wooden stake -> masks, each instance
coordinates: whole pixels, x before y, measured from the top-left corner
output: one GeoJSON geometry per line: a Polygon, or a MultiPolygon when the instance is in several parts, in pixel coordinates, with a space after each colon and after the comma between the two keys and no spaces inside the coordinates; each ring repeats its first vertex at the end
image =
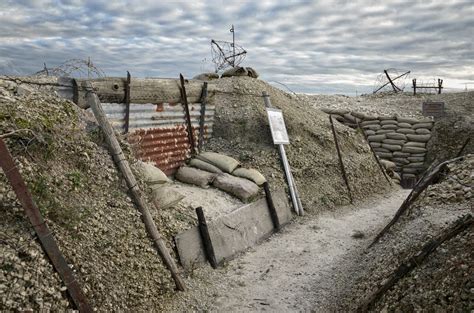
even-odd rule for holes
{"type": "Polygon", "coordinates": [[[88,90],[86,97],[88,103],[92,109],[94,114],[101,129],[105,135],[106,142],[117,166],[124,177],[130,192],[137,208],[140,213],[146,229],[149,235],[153,241],[163,261],[169,270],[175,282],[177,289],[183,291],[185,290],[185,285],[178,273],[178,269],[167,248],[162,237],[158,231],[150,212],[148,204],[145,202],[134,175],[115,135],[114,131],[107,119],[100,102],[97,96],[94,92],[90,83],[86,82],[86,87],[88,90]]]}
{"type": "Polygon", "coordinates": [[[210,264],[214,269],[218,267],[218,264],[216,260],[215,254],[210,236],[208,227],[204,214],[202,207],[198,207],[196,208],[196,212],[198,219],[198,225],[201,236],[201,238],[203,242],[204,250],[207,258],[210,264]]]}
{"type": "Polygon", "coordinates": [[[449,160],[445,161],[434,167],[434,162],[430,167],[420,179],[416,184],[412,190],[409,195],[404,201],[390,222],[386,225],[382,231],[380,231],[369,246],[369,248],[379,241],[382,236],[397,222],[402,215],[410,206],[430,184],[434,180],[436,176],[447,164],[463,159],[463,157],[459,157],[449,160]]]}
{"type": "Polygon", "coordinates": [[[338,141],[336,132],[333,121],[331,115],[329,115],[329,118],[333,135],[335,142],[335,144],[339,161],[340,166],[342,173],[348,192],[349,197],[350,199],[350,203],[353,203],[353,200],[347,176],[341,154],[338,141]]]}
{"type": "Polygon", "coordinates": [[[188,134],[189,140],[191,147],[191,154],[194,155],[196,154],[195,147],[194,134],[191,121],[189,110],[189,106],[188,104],[186,92],[184,78],[182,74],[180,74],[180,82],[181,86],[182,100],[185,111],[186,117],[188,134]]]}

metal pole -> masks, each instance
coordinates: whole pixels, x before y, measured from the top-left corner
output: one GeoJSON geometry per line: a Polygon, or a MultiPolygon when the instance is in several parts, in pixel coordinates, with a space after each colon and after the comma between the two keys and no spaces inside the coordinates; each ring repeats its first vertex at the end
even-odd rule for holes
{"type": "MultiPolygon", "coordinates": [[[[290,168],[287,158],[285,149],[283,144],[277,144],[278,147],[285,174],[289,189],[290,195],[294,210],[298,215],[302,215],[303,213],[299,206],[295,190],[296,189],[294,185],[293,179],[290,168]]],[[[271,108],[271,103],[268,94],[264,91],[262,94],[266,108],[271,108]]]]}
{"type": "Polygon", "coordinates": [[[294,185],[286,154],[286,152],[283,144],[279,144],[278,146],[281,159],[284,169],[285,174],[287,181],[290,193],[290,195],[295,212],[300,216],[300,212],[297,199],[295,192],[294,185]]]}
{"type": "Polygon", "coordinates": [[[189,109],[186,92],[184,78],[182,74],[180,74],[181,91],[182,103],[184,107],[185,111],[185,116],[187,124],[188,135],[191,148],[191,155],[195,155],[196,154],[195,147],[194,134],[190,116],[189,109]]]}

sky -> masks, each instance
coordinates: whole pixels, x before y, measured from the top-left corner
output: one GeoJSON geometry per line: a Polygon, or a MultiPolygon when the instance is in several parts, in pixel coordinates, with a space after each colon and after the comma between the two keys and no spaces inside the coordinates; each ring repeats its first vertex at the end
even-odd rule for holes
{"type": "Polygon", "coordinates": [[[192,77],[202,72],[215,71],[211,59],[211,39],[231,41],[230,26],[235,25],[236,43],[248,51],[242,65],[255,68],[261,78],[283,89],[283,84],[295,92],[353,94],[371,92],[380,74],[386,69],[397,69],[398,73],[411,70],[410,77],[398,83],[409,90],[412,78],[427,82],[442,77],[447,91],[466,88],[474,90],[474,0],[408,1],[385,0],[337,1],[235,1],[221,0],[199,1],[174,1],[144,0],[140,1],[24,0],[0,0],[0,74],[30,74],[41,70],[44,62],[49,67],[54,67],[69,59],[87,59],[88,57],[109,76],[125,76],[128,69],[134,77],[177,77],[181,72],[186,77],[192,77]]]}

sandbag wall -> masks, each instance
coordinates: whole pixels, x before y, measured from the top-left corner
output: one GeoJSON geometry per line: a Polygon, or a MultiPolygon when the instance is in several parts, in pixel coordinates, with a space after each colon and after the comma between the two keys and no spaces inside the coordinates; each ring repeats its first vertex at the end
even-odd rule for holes
{"type": "Polygon", "coordinates": [[[380,158],[394,162],[396,164],[395,171],[404,179],[414,179],[425,170],[424,162],[427,150],[426,145],[431,137],[431,130],[433,126],[433,121],[429,119],[423,119],[419,120],[394,116],[382,116],[376,117],[357,112],[351,112],[348,110],[336,109],[322,109],[325,113],[332,114],[335,119],[349,127],[356,128],[360,125],[374,151],[380,158]]]}

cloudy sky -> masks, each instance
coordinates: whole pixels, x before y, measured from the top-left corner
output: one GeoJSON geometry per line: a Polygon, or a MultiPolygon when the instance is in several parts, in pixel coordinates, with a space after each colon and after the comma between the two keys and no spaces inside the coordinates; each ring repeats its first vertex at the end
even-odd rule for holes
{"type": "MultiPolygon", "coordinates": [[[[72,58],[91,59],[109,76],[124,76],[127,69],[135,76],[176,77],[181,71],[187,78],[204,71],[212,71],[210,40],[231,40],[230,25],[235,24],[237,43],[249,51],[243,65],[254,67],[266,81],[283,83],[296,92],[352,94],[371,91],[378,75],[385,69],[411,70],[411,78],[426,80],[441,77],[448,88],[465,88],[464,82],[474,83],[474,0],[409,1],[373,0],[357,1],[234,1],[222,0],[200,1],[175,1],[143,0],[139,1],[23,0],[0,0],[0,71],[27,74],[34,73],[42,68],[43,62],[52,67],[72,58]]],[[[467,88],[474,89],[473,83],[467,88]]]]}

